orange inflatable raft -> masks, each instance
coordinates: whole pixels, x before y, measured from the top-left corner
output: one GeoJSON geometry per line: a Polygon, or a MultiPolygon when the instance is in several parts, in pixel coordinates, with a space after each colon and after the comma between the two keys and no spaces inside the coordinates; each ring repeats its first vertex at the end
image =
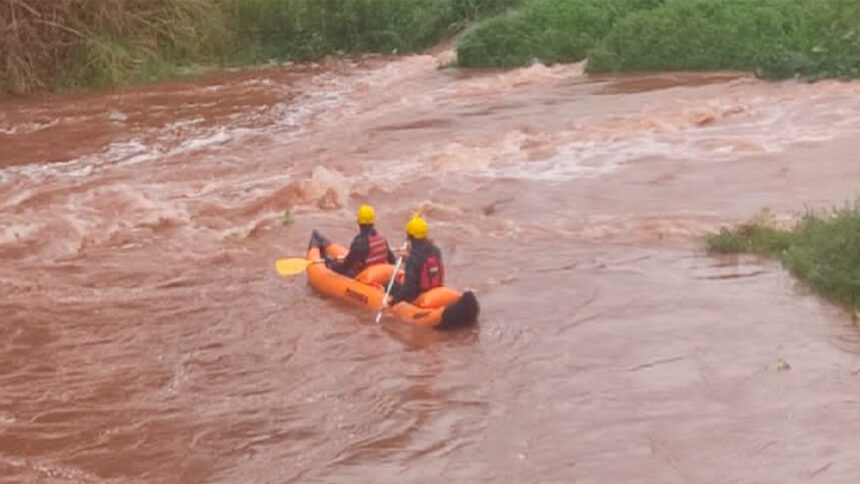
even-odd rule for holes
{"type": "MultiPolygon", "coordinates": [[[[479,311],[477,300],[471,291],[466,291],[462,294],[453,289],[443,286],[423,293],[413,303],[401,302],[385,310],[401,321],[422,326],[433,327],[441,329],[458,327],[470,324],[476,321],[479,311]]],[[[313,263],[307,269],[308,283],[313,289],[324,295],[376,312],[381,307],[387,285],[395,267],[389,264],[378,264],[367,268],[354,279],[337,273],[331,270],[322,263],[313,263]]],[[[332,257],[344,256],[348,251],[345,247],[335,244],[329,244],[325,252],[332,257]]],[[[318,261],[322,256],[320,249],[314,245],[313,238],[307,253],[307,260],[318,261]]],[[[402,269],[398,277],[402,280],[402,269]]]]}

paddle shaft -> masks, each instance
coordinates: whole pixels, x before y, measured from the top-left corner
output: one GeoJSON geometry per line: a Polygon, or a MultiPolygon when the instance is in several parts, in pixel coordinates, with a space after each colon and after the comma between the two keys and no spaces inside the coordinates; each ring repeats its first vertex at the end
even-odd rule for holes
{"type": "Polygon", "coordinates": [[[398,272],[404,256],[400,256],[397,260],[392,276],[389,282],[383,299],[382,304],[377,314],[376,319],[376,323],[380,322],[383,310],[384,309],[398,272]]]}

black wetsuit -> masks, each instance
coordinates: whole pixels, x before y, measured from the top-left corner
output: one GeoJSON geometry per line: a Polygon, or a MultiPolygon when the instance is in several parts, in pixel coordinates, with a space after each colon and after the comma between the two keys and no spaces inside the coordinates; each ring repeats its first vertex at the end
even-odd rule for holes
{"type": "Polygon", "coordinates": [[[341,261],[337,261],[327,256],[326,255],[327,266],[336,272],[351,277],[356,277],[368,264],[369,255],[375,259],[380,258],[379,262],[385,261],[392,264],[395,262],[395,257],[385,242],[384,249],[377,250],[384,250],[387,254],[371,254],[371,238],[380,238],[375,229],[372,225],[361,225],[360,232],[353,240],[346,258],[341,261]]]}
{"type": "MultiPolygon", "coordinates": [[[[402,284],[395,282],[391,292],[392,300],[392,304],[402,301],[412,302],[419,296],[421,292],[431,289],[432,283],[428,286],[428,281],[422,281],[422,273],[425,269],[425,265],[429,259],[434,258],[438,261],[440,273],[437,285],[441,285],[442,281],[441,253],[438,248],[431,243],[426,239],[411,239],[411,250],[405,264],[405,277],[402,284]]],[[[425,280],[428,276],[424,274],[425,280]]]]}

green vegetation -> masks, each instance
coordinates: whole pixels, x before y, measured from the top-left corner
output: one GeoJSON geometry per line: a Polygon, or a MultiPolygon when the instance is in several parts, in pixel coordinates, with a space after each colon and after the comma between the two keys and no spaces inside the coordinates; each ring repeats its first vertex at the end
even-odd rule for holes
{"type": "Polygon", "coordinates": [[[635,11],[652,8],[660,4],[661,0],[532,0],[513,12],[503,16],[492,18],[481,23],[466,35],[457,46],[458,64],[465,67],[510,67],[526,65],[536,59],[548,64],[559,62],[579,61],[585,58],[588,51],[593,47],[610,31],[617,20],[635,11]]]}
{"type": "Polygon", "coordinates": [[[412,52],[432,45],[462,29],[466,23],[517,4],[517,0],[88,0],[0,0],[0,92],[26,93],[34,90],[76,87],[97,87],[152,80],[194,71],[194,65],[243,65],[276,60],[308,60],[332,54],[412,52]]]}
{"type": "Polygon", "coordinates": [[[220,0],[233,23],[231,27],[236,36],[228,51],[230,60],[243,63],[263,61],[271,59],[311,59],[334,53],[371,53],[411,52],[428,47],[464,27],[465,23],[490,13],[495,13],[514,4],[516,0],[424,0],[418,1],[382,0],[220,0]]]}
{"type": "Polygon", "coordinates": [[[164,71],[167,65],[180,58],[200,58],[205,56],[213,38],[219,34],[217,27],[208,27],[206,22],[220,13],[208,0],[152,0],[145,2],[117,0],[64,0],[60,1],[22,0],[0,0],[0,72],[0,93],[7,91],[22,93],[33,90],[78,85],[103,86],[164,71]]]}
{"type": "Polygon", "coordinates": [[[465,66],[520,66],[536,60],[546,63],[578,61],[588,57],[588,71],[711,70],[718,69],[751,70],[764,77],[779,78],[798,76],[811,79],[830,77],[855,77],[860,75],[860,1],[852,0],[531,0],[512,13],[484,21],[467,34],[458,45],[459,64],[465,66]]]}
{"type": "Polygon", "coordinates": [[[717,253],[733,253],[748,252],[777,257],[795,275],[826,296],[857,309],[860,305],[860,202],[826,213],[819,214],[809,213],[792,229],[779,229],[762,217],[734,229],[723,229],[707,238],[707,244],[710,251],[717,253]]]}
{"type": "Polygon", "coordinates": [[[593,72],[728,69],[751,70],[764,77],[781,78],[798,76],[810,79],[860,76],[860,0],[851,0],[0,0],[0,92],[24,93],[42,89],[108,86],[200,72],[202,66],[245,65],[278,60],[307,60],[329,55],[368,53],[407,53],[424,49],[461,30],[470,22],[503,12],[476,25],[457,44],[459,66],[517,67],[537,60],[547,64],[588,59],[588,69],[593,72]]]}
{"type": "Polygon", "coordinates": [[[752,70],[765,77],[790,77],[796,75],[813,78],[857,75],[860,65],[860,3],[854,0],[668,0],[660,8],[631,15],[619,21],[589,57],[589,70],[597,71],[687,69],[692,70],[718,69],[752,70]]]}

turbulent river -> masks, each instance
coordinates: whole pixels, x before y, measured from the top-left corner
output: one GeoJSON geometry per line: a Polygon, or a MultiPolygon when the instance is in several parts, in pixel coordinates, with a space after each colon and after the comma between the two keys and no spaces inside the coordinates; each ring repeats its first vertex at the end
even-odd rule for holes
{"type": "Polygon", "coordinates": [[[860,176],[860,83],[765,82],[737,73],[591,76],[580,65],[469,72],[438,68],[454,54],[445,50],[422,55],[258,69],[99,93],[50,95],[0,103],[0,482],[100,483],[285,482],[443,482],[714,483],[860,482],[860,336],[849,315],[812,295],[771,261],[747,257],[716,258],[704,253],[701,235],[768,209],[779,220],[853,199],[860,176]],[[475,290],[482,309],[478,325],[447,333],[411,327],[318,297],[307,287],[304,275],[281,279],[273,270],[276,258],[303,255],[312,228],[344,243],[354,234],[354,209],[366,201],[376,206],[380,231],[399,243],[410,213],[421,207],[447,263],[448,284],[475,290]]]}

